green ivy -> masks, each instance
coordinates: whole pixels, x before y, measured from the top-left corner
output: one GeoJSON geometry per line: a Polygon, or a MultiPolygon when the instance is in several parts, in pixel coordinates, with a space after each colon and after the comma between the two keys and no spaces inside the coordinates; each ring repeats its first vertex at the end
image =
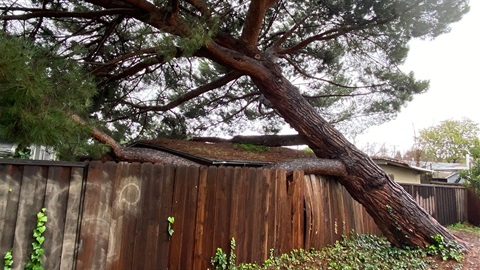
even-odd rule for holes
{"type": "Polygon", "coordinates": [[[13,260],[12,249],[11,249],[5,254],[4,259],[4,270],[10,270],[13,264],[13,260]]]}
{"type": "Polygon", "coordinates": [[[172,227],[173,227],[174,221],[174,217],[171,217],[171,216],[167,218],[168,224],[168,233],[170,237],[173,235],[174,231],[172,227]]]}
{"type": "Polygon", "coordinates": [[[36,227],[33,231],[33,244],[32,242],[33,250],[29,262],[28,261],[25,267],[25,270],[42,270],[44,269],[42,265],[42,260],[41,256],[44,254],[44,250],[42,246],[45,240],[45,238],[43,235],[46,230],[46,223],[48,219],[45,213],[47,208],[42,208],[40,212],[37,215],[37,222],[36,227]]]}

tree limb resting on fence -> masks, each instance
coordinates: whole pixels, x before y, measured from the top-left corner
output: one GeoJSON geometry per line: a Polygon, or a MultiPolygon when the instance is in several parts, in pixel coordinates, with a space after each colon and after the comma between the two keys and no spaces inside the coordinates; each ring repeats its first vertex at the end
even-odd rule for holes
{"type": "Polygon", "coordinates": [[[297,159],[295,160],[276,163],[267,167],[274,169],[283,169],[287,171],[287,175],[292,174],[294,170],[302,170],[306,174],[317,174],[324,175],[339,176],[341,177],[346,176],[347,172],[345,167],[343,163],[339,160],[327,159],[313,158],[311,159],[297,159]]]}
{"type": "MultiPolygon", "coordinates": [[[[166,164],[185,165],[199,165],[199,164],[181,157],[165,152],[152,149],[144,148],[134,148],[136,147],[128,148],[124,147],[117,142],[107,134],[95,128],[91,128],[90,132],[92,137],[100,142],[105,144],[110,147],[115,156],[119,161],[138,162],[146,162],[166,164]]],[[[75,114],[71,114],[71,119],[76,123],[82,126],[88,127],[87,122],[79,116],[75,114]]]]}

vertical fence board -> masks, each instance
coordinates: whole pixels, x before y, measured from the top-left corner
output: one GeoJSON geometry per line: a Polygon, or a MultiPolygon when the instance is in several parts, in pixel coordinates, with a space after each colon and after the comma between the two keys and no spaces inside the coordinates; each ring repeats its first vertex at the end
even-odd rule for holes
{"type": "Polygon", "coordinates": [[[77,269],[95,269],[97,270],[106,269],[108,251],[108,245],[110,233],[111,213],[111,200],[113,189],[115,173],[117,166],[114,162],[108,162],[104,164],[101,162],[91,162],[88,168],[87,180],[85,190],[85,195],[80,233],[80,244],[77,261],[77,269]]]}
{"type": "Polygon", "coordinates": [[[248,247],[247,230],[246,216],[248,216],[247,207],[246,208],[247,203],[246,199],[248,195],[247,191],[249,186],[248,178],[249,172],[247,168],[239,168],[235,174],[235,178],[234,187],[235,191],[232,190],[232,195],[238,203],[235,211],[237,212],[236,222],[232,221],[231,226],[233,230],[232,235],[236,237],[236,249],[239,261],[240,262],[247,262],[248,247]]]}
{"type": "Polygon", "coordinates": [[[231,177],[231,180],[229,184],[229,191],[231,198],[231,204],[229,216],[229,227],[228,232],[229,230],[228,236],[235,238],[236,243],[238,246],[239,237],[238,233],[240,233],[238,229],[242,221],[243,223],[243,218],[239,217],[239,209],[243,206],[244,202],[242,199],[243,194],[241,194],[241,187],[242,181],[241,177],[242,173],[242,169],[239,167],[234,167],[231,177]]]}
{"type": "MultiPolygon", "coordinates": [[[[151,193],[158,192],[152,184],[153,182],[153,164],[149,163],[143,163],[141,166],[140,171],[138,176],[140,181],[139,186],[141,193],[140,199],[137,204],[138,210],[137,208],[136,220],[133,243],[132,261],[130,266],[130,269],[152,269],[151,261],[156,259],[151,252],[156,249],[156,246],[151,246],[149,251],[147,247],[147,241],[149,237],[156,239],[158,236],[154,230],[149,230],[149,224],[151,212],[157,211],[152,204],[155,200],[151,193]],[[144,255],[150,253],[148,257],[144,255]]],[[[148,242],[150,246],[153,242],[148,242]]]]}
{"type": "MultiPolygon", "coordinates": [[[[160,198],[160,211],[158,211],[155,222],[159,225],[158,250],[156,256],[157,257],[156,261],[157,269],[169,269],[170,250],[171,238],[168,234],[168,224],[167,217],[175,217],[172,210],[173,196],[174,192],[175,180],[176,166],[170,165],[155,165],[156,168],[155,173],[158,170],[163,170],[162,178],[158,179],[158,180],[163,182],[162,187],[160,198]]],[[[174,231],[178,230],[175,224],[175,222],[173,226],[174,231]]]]}
{"type": "Polygon", "coordinates": [[[195,236],[194,248],[193,261],[193,269],[207,269],[208,266],[205,259],[204,260],[204,255],[207,251],[206,247],[203,240],[205,237],[205,231],[210,230],[205,225],[205,218],[207,195],[207,178],[208,168],[203,166],[200,168],[198,184],[198,197],[196,207],[195,236]]]}
{"type": "Polygon", "coordinates": [[[120,269],[129,269],[134,263],[133,253],[134,253],[137,219],[141,217],[143,213],[142,205],[144,196],[140,177],[141,175],[141,163],[131,163],[126,166],[127,173],[122,173],[122,177],[121,184],[118,195],[112,204],[117,206],[121,216],[122,225],[120,230],[116,232],[116,236],[120,235],[121,239],[119,255],[119,260],[120,269]]]}
{"type": "Polygon", "coordinates": [[[293,171],[293,178],[294,188],[292,191],[291,203],[292,219],[293,247],[297,249],[304,247],[303,240],[303,217],[304,217],[303,213],[304,203],[303,199],[304,189],[304,175],[303,171],[293,171]]]}
{"type": "Polygon", "coordinates": [[[181,252],[182,244],[183,230],[185,223],[188,219],[185,215],[184,209],[186,201],[188,176],[187,167],[185,166],[181,166],[177,168],[175,175],[175,181],[173,193],[172,210],[172,216],[176,219],[173,227],[175,231],[172,236],[170,244],[169,269],[180,269],[180,265],[183,258],[181,252]]]}
{"type": "Polygon", "coordinates": [[[264,218],[267,223],[265,227],[266,233],[265,247],[264,254],[266,260],[269,255],[271,249],[275,249],[276,228],[275,230],[276,224],[275,214],[276,208],[276,186],[277,182],[276,175],[274,170],[265,170],[267,185],[266,184],[267,192],[266,190],[267,201],[267,205],[266,214],[264,218]]]}
{"type": "Polygon", "coordinates": [[[314,246],[312,246],[312,239],[313,215],[312,205],[313,201],[312,194],[313,193],[312,188],[312,181],[316,180],[314,178],[313,180],[313,175],[308,175],[304,177],[305,181],[304,185],[305,189],[304,199],[305,203],[305,229],[304,227],[305,235],[305,239],[304,246],[305,244],[305,249],[309,249],[314,246]]]}
{"type": "Polygon", "coordinates": [[[13,269],[22,269],[23,264],[28,261],[30,257],[33,230],[36,226],[37,219],[36,214],[40,211],[43,206],[46,183],[46,169],[39,166],[25,166],[20,194],[21,199],[19,202],[15,232],[15,237],[13,245],[13,259],[15,263],[13,269]]]}
{"type": "Polygon", "coordinates": [[[187,184],[187,191],[185,204],[183,210],[185,219],[184,220],[184,225],[182,239],[182,246],[181,253],[183,258],[180,264],[180,269],[193,269],[194,242],[195,240],[195,225],[196,208],[196,204],[198,197],[198,188],[199,168],[195,166],[190,166],[188,170],[186,186],[187,184]]]}
{"type": "Polygon", "coordinates": [[[78,243],[78,232],[80,224],[80,218],[81,197],[83,192],[84,174],[84,168],[75,167],[71,169],[71,177],[68,192],[68,197],[65,216],[65,223],[63,241],[63,245],[59,269],[73,269],[75,265],[75,253],[78,243]]]}
{"type": "Polygon", "coordinates": [[[220,248],[224,251],[228,253],[228,244],[230,239],[229,230],[229,213],[231,202],[231,190],[230,186],[231,182],[230,179],[227,179],[231,173],[231,168],[227,168],[222,166],[218,168],[217,172],[215,197],[214,218],[213,226],[212,228],[214,232],[213,237],[213,249],[220,248]]]}
{"type": "Polygon", "coordinates": [[[45,269],[60,269],[61,255],[62,255],[63,239],[65,232],[65,215],[67,207],[68,195],[70,181],[71,169],[72,168],[51,166],[48,171],[48,176],[46,188],[44,207],[47,209],[46,214],[48,218],[46,225],[47,228],[44,235],[47,242],[44,246],[44,252],[43,260],[45,269]]]}
{"type": "MultiPolygon", "coordinates": [[[[5,165],[0,165],[0,218],[0,254],[3,255],[9,250],[13,248],[14,235],[17,219],[17,214],[19,203],[21,189],[23,170],[23,166],[5,165]]],[[[0,260],[0,268],[3,268],[3,260],[0,260]]]]}
{"type": "Polygon", "coordinates": [[[205,199],[203,206],[203,210],[199,212],[203,212],[203,228],[202,226],[203,238],[200,240],[199,247],[197,250],[198,257],[197,257],[199,261],[195,264],[202,266],[194,269],[207,269],[209,266],[209,259],[205,259],[212,257],[215,251],[214,243],[213,241],[215,232],[213,230],[215,218],[215,208],[217,176],[217,167],[207,167],[207,174],[208,175],[204,176],[205,180],[205,185],[202,191],[201,197],[205,199]]]}

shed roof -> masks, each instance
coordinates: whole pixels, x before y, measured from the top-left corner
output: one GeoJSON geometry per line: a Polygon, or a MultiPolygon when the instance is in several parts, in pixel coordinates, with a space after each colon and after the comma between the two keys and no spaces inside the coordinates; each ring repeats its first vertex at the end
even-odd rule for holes
{"type": "Polygon", "coordinates": [[[312,153],[304,150],[299,150],[283,147],[270,147],[256,146],[228,143],[224,142],[218,143],[212,143],[195,141],[163,139],[155,139],[153,140],[145,140],[132,143],[128,147],[138,147],[155,149],[171,153],[204,165],[223,165],[246,166],[264,166],[272,163],[305,158],[313,158],[316,156],[312,153]]]}
{"type": "Polygon", "coordinates": [[[424,173],[427,172],[433,172],[433,171],[428,169],[410,165],[408,162],[403,161],[391,158],[381,157],[372,157],[373,160],[376,164],[381,165],[390,165],[398,167],[400,167],[413,170],[424,173]]]}

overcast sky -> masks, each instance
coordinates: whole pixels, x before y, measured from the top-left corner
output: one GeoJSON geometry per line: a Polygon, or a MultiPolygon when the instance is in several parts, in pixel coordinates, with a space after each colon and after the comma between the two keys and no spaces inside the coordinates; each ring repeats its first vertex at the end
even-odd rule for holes
{"type": "Polygon", "coordinates": [[[418,79],[430,79],[430,88],[428,92],[417,96],[401,111],[396,119],[380,126],[372,127],[356,138],[355,143],[360,149],[368,143],[384,144],[389,148],[395,147],[403,152],[413,145],[414,130],[418,130],[438,124],[442,121],[450,119],[461,120],[464,116],[480,124],[480,0],[470,0],[471,11],[464,16],[462,20],[452,25],[450,33],[442,35],[431,41],[416,40],[410,43],[410,53],[403,68],[405,72],[413,71],[418,79]]]}

